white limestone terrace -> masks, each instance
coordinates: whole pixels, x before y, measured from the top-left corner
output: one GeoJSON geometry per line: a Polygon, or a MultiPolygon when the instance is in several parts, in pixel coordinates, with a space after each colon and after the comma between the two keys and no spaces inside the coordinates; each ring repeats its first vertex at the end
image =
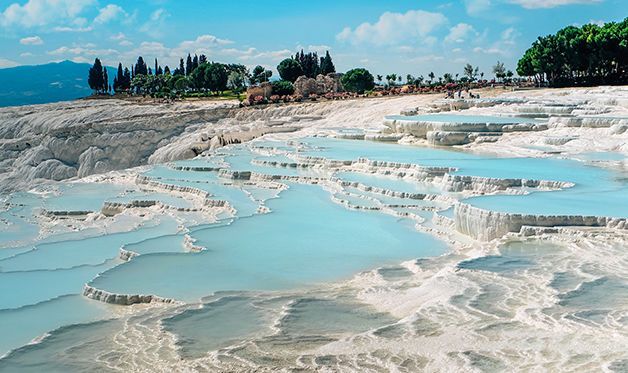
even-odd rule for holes
{"type": "Polygon", "coordinates": [[[468,100],[443,100],[441,95],[415,95],[329,102],[306,103],[239,109],[236,102],[189,102],[170,104],[139,104],[116,100],[88,100],[0,109],[0,191],[16,190],[52,180],[64,180],[152,163],[160,163],[193,157],[205,150],[252,139],[269,133],[280,139],[284,139],[324,133],[335,136],[413,143],[423,141],[440,145],[461,144],[475,150],[517,156],[543,156],[546,151],[574,154],[579,150],[627,152],[628,89],[621,87],[599,87],[601,88],[515,91],[491,90],[482,91],[482,99],[468,100]],[[451,110],[466,109],[459,114],[478,116],[519,116],[511,123],[484,124],[480,131],[478,125],[432,124],[421,129],[412,124],[397,125],[393,130],[383,125],[382,118],[397,113],[420,115],[451,110]]]}

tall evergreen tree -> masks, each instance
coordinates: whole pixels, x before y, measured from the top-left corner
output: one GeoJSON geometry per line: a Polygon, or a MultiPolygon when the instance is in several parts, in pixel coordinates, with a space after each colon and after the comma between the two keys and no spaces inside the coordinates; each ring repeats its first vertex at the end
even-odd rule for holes
{"type": "Polygon", "coordinates": [[[157,58],[155,58],[154,69],[155,75],[161,75],[161,70],[158,64],[158,62],[157,58]]]}
{"type": "Polygon", "coordinates": [[[304,75],[310,78],[315,78],[320,72],[319,59],[317,53],[312,53],[312,52],[305,54],[302,49],[301,52],[296,54],[293,58],[299,63],[303,71],[303,75],[304,75]]]}
{"type": "Polygon", "coordinates": [[[199,57],[198,61],[199,65],[206,63],[207,63],[207,59],[206,55],[202,54],[199,57]]]}
{"type": "Polygon", "coordinates": [[[186,62],[185,71],[185,75],[189,75],[192,73],[193,67],[193,62],[190,54],[188,54],[186,62]]]}
{"type": "Polygon", "coordinates": [[[125,68],[124,71],[124,78],[123,83],[120,87],[124,90],[129,90],[131,86],[131,74],[128,68],[125,68]]]}
{"type": "Polygon", "coordinates": [[[192,71],[194,71],[197,67],[198,69],[199,63],[199,59],[197,55],[195,55],[193,59],[192,66],[192,71]]]}
{"type": "Polygon", "coordinates": [[[320,73],[325,75],[330,73],[334,73],[337,71],[336,70],[331,57],[328,50],[327,52],[326,50],[326,55],[323,57],[321,57],[320,68],[320,73]]]}
{"type": "Polygon", "coordinates": [[[114,92],[117,92],[122,90],[122,86],[124,83],[124,73],[123,68],[121,63],[119,63],[116,76],[114,79],[113,88],[114,92]]]}
{"type": "Polygon", "coordinates": [[[134,76],[140,75],[148,75],[148,69],[143,57],[139,56],[135,65],[134,76]]]}
{"type": "Polygon", "coordinates": [[[184,67],[184,59],[182,58],[180,58],[179,70],[179,74],[181,75],[185,75],[186,71],[184,67]]]}
{"type": "Polygon", "coordinates": [[[103,68],[100,60],[97,57],[93,65],[89,70],[88,77],[88,83],[89,87],[97,93],[101,93],[104,89],[104,85],[103,68]]]}
{"type": "Polygon", "coordinates": [[[163,71],[165,75],[171,75],[171,73],[170,69],[168,65],[167,65],[164,67],[164,71],[163,71]]]}
{"type": "Polygon", "coordinates": [[[106,68],[104,68],[103,71],[103,81],[102,85],[103,91],[108,92],[110,91],[110,87],[109,83],[108,74],[106,68]]]}

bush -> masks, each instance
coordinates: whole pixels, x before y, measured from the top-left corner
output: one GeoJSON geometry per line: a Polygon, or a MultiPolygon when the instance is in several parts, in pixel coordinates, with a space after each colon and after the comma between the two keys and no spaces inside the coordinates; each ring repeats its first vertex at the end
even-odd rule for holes
{"type": "Polygon", "coordinates": [[[274,95],[278,95],[282,96],[286,95],[290,95],[294,93],[294,87],[292,83],[290,81],[286,80],[279,80],[281,81],[276,81],[272,82],[272,94],[274,95]]]}
{"type": "Polygon", "coordinates": [[[356,68],[349,71],[342,76],[341,81],[344,87],[347,91],[359,93],[361,94],[365,91],[373,89],[375,85],[373,76],[369,71],[363,68],[356,68]]]}

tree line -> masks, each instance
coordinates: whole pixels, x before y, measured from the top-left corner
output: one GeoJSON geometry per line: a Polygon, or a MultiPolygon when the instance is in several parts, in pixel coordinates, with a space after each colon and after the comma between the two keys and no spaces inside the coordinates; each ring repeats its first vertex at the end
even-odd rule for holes
{"type": "MultiPolygon", "coordinates": [[[[200,56],[188,54],[186,58],[180,58],[178,66],[173,69],[166,65],[162,68],[158,60],[154,58],[154,64],[150,67],[143,57],[139,56],[133,65],[126,67],[119,62],[116,75],[113,80],[113,86],[108,85],[107,71],[97,57],[89,72],[88,84],[97,94],[108,93],[123,93],[149,95],[156,97],[168,97],[221,95],[225,92],[230,95],[237,95],[250,86],[268,82],[272,85],[272,94],[282,96],[294,94],[294,83],[299,77],[316,78],[319,74],[326,75],[337,72],[329,50],[320,58],[316,52],[305,53],[302,49],[294,55],[281,61],[276,67],[281,79],[270,82],[273,72],[260,65],[250,70],[242,64],[227,64],[209,61],[205,54],[200,56]]],[[[462,75],[447,73],[437,79],[432,71],[425,78],[421,75],[415,78],[411,73],[405,76],[406,84],[418,87],[426,86],[435,87],[450,84],[467,84],[482,80],[485,74],[470,64],[465,64],[462,75]]],[[[381,87],[384,77],[380,75],[374,76],[365,68],[355,68],[338,75],[345,90],[349,92],[362,93],[373,90],[377,80],[381,87]]],[[[492,69],[498,81],[510,82],[514,73],[505,70],[504,64],[498,61],[492,69]]],[[[392,88],[403,81],[402,74],[386,74],[386,87],[392,88]]]]}
{"type": "Polygon", "coordinates": [[[560,30],[555,34],[539,37],[524,54],[518,62],[517,73],[521,76],[527,76],[534,77],[539,84],[546,84],[552,86],[583,86],[603,84],[628,84],[628,17],[621,22],[610,22],[600,26],[593,24],[587,24],[580,27],[568,26],[560,30]]]}

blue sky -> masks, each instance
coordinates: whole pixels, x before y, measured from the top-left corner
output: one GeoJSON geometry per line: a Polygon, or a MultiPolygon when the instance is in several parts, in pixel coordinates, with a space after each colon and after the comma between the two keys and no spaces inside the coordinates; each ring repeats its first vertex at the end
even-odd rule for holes
{"type": "Polygon", "coordinates": [[[151,62],[156,56],[162,65],[176,66],[179,56],[205,53],[213,61],[242,63],[250,67],[259,64],[272,68],[281,60],[301,49],[322,52],[329,49],[339,72],[358,66],[369,68],[374,74],[400,73],[426,76],[431,70],[438,75],[446,72],[461,73],[463,65],[467,62],[480,67],[488,76],[492,65],[498,60],[505,62],[507,68],[514,70],[518,58],[537,36],[552,33],[566,25],[618,21],[628,16],[628,0],[468,0],[446,1],[393,0],[237,1],[138,0],[131,2],[100,0],[0,0],[0,67],[43,63],[68,59],[79,62],[91,62],[98,56],[108,65],[129,64],[139,55],[151,62]]]}

